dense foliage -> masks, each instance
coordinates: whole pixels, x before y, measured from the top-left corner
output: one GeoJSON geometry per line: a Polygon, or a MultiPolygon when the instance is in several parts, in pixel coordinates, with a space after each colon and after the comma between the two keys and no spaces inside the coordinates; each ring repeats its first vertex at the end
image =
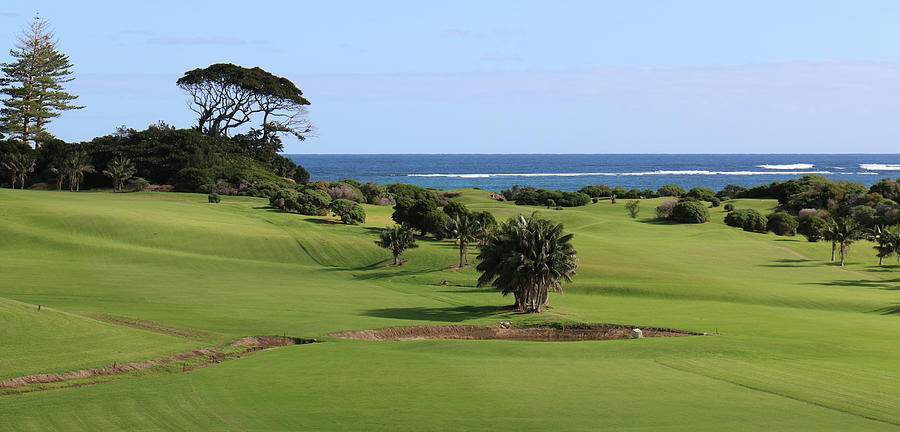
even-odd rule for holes
{"type": "Polygon", "coordinates": [[[768,216],[767,219],[766,229],[780,236],[792,236],[796,234],[799,224],[797,218],[785,212],[777,212],[768,216]]]}
{"type": "Polygon", "coordinates": [[[753,209],[739,209],[728,213],[725,217],[725,223],[730,226],[741,228],[745,231],[754,232],[766,232],[768,222],[767,218],[757,211],[753,209]]]}
{"type": "Polygon", "coordinates": [[[708,221],[709,215],[707,208],[701,202],[690,200],[681,200],[673,208],[671,216],[672,220],[683,223],[704,223],[708,221]]]}
{"type": "Polygon", "coordinates": [[[512,188],[502,191],[502,195],[509,201],[513,201],[518,205],[546,206],[549,202],[553,201],[553,206],[568,207],[583,206],[591,203],[591,196],[583,192],[570,192],[555,190],[538,189],[533,187],[525,187],[513,186],[512,188]]]}
{"type": "Polygon", "coordinates": [[[528,313],[540,313],[547,304],[549,291],[562,292],[562,283],[570,282],[577,270],[577,255],[571,243],[573,234],[563,234],[563,226],[543,219],[519,216],[502,223],[497,232],[488,238],[478,257],[480,261],[476,268],[481,274],[478,280],[478,286],[491,285],[505,295],[512,293],[515,297],[515,305],[518,310],[528,313]]]}

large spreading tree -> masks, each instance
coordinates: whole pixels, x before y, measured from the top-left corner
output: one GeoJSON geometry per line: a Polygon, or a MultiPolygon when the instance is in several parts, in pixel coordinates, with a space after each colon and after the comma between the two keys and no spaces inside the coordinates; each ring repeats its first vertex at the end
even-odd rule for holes
{"type": "MultiPolygon", "coordinates": [[[[198,114],[198,129],[209,136],[227,136],[244,125],[251,126],[250,133],[265,142],[270,142],[281,133],[292,134],[303,141],[312,131],[312,126],[306,117],[306,106],[310,104],[298,87],[288,79],[274,75],[258,67],[246,68],[232,64],[220,63],[188,71],[175,83],[190,95],[189,108],[198,114]]],[[[274,140],[278,145],[281,141],[274,140]]]]}
{"type": "Polygon", "coordinates": [[[67,92],[63,85],[73,80],[69,57],[58,51],[53,32],[47,22],[35,16],[34,21],[22,32],[14,49],[9,52],[14,61],[0,65],[3,75],[0,85],[0,93],[4,94],[3,107],[0,111],[0,126],[11,138],[31,145],[35,148],[40,148],[42,143],[52,138],[45,127],[63,111],[84,108],[71,103],[78,97],[67,92]]]}

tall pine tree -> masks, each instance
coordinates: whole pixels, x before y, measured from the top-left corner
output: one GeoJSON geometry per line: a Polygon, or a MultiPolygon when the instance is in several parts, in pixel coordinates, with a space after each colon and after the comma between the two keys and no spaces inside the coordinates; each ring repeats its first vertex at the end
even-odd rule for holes
{"type": "Polygon", "coordinates": [[[65,91],[64,84],[73,80],[69,58],[57,50],[57,43],[47,22],[36,17],[30,26],[23,30],[14,49],[10,50],[10,54],[14,61],[0,65],[4,76],[0,82],[0,93],[7,95],[3,100],[4,107],[0,110],[0,126],[10,137],[38,148],[52,136],[46,130],[47,124],[54,118],[59,116],[61,111],[84,108],[70,104],[77,97],[65,91]]]}

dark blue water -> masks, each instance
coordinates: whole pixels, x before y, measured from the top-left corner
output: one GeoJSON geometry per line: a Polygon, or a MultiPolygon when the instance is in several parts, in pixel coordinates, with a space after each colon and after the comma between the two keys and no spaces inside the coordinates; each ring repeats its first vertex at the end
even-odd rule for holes
{"type": "Polygon", "coordinates": [[[879,155],[869,154],[714,154],[710,155],[688,154],[533,154],[507,155],[461,154],[442,155],[424,154],[403,154],[399,155],[285,155],[309,170],[312,180],[336,181],[349,178],[364,182],[371,181],[379,184],[404,183],[447,190],[476,187],[489,190],[500,190],[515,185],[574,191],[586,185],[602,184],[642,189],[655,189],[666,184],[675,184],[687,188],[700,186],[718,190],[729,183],[746,187],[797,178],[807,174],[819,174],[837,181],[851,181],[870,185],[886,177],[900,177],[900,154],[879,155]]]}

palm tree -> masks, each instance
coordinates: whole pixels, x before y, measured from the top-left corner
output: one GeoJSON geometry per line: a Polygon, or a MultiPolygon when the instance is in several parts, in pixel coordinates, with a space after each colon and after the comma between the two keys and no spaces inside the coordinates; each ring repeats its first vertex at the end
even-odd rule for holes
{"type": "Polygon", "coordinates": [[[114,159],[108,164],[107,169],[103,171],[103,174],[112,179],[115,192],[121,191],[125,182],[133,176],[136,171],[135,166],[129,158],[119,157],[114,159]]]}
{"type": "Polygon", "coordinates": [[[839,245],[840,255],[840,266],[844,267],[845,257],[849,251],[849,247],[853,242],[861,237],[862,229],[858,223],[852,219],[847,217],[838,217],[840,218],[831,219],[825,232],[826,238],[832,241],[832,262],[834,259],[834,250],[836,245],[839,245]]]}
{"type": "Polygon", "coordinates": [[[873,230],[870,233],[870,239],[877,244],[873,248],[877,251],[876,255],[879,259],[879,266],[883,266],[883,259],[894,254],[900,246],[900,236],[898,233],[897,226],[875,226],[873,230]]]}
{"type": "Polygon", "coordinates": [[[70,183],[70,190],[75,191],[80,191],[80,184],[83,180],[85,173],[97,172],[91,164],[91,159],[87,152],[82,150],[72,152],[66,157],[63,168],[70,183]]]}
{"type": "Polygon", "coordinates": [[[392,227],[388,227],[380,231],[380,240],[375,241],[375,244],[386,249],[390,249],[393,255],[393,266],[398,266],[402,264],[399,258],[402,253],[408,249],[414,248],[418,247],[411,231],[404,227],[397,225],[392,227]]]}
{"type": "Polygon", "coordinates": [[[504,295],[513,293],[516,300],[515,308],[528,313],[540,313],[548,301],[548,291],[561,292],[562,282],[569,282],[576,273],[577,263],[577,255],[571,243],[572,234],[563,234],[563,226],[534,216],[527,218],[520,216],[502,224],[496,233],[488,238],[478,257],[481,261],[475,268],[482,273],[478,280],[478,286],[492,285],[504,295]]]}
{"type": "Polygon", "coordinates": [[[20,183],[20,189],[24,189],[25,180],[28,174],[34,171],[36,160],[36,156],[30,152],[24,153],[10,153],[5,160],[0,161],[0,165],[10,174],[10,188],[14,189],[17,181],[20,183]]]}
{"type": "Polygon", "coordinates": [[[459,267],[462,268],[467,264],[468,247],[471,242],[476,241],[484,236],[485,228],[480,221],[474,215],[467,213],[463,213],[455,216],[451,221],[451,229],[454,237],[459,247],[459,267]]]}

